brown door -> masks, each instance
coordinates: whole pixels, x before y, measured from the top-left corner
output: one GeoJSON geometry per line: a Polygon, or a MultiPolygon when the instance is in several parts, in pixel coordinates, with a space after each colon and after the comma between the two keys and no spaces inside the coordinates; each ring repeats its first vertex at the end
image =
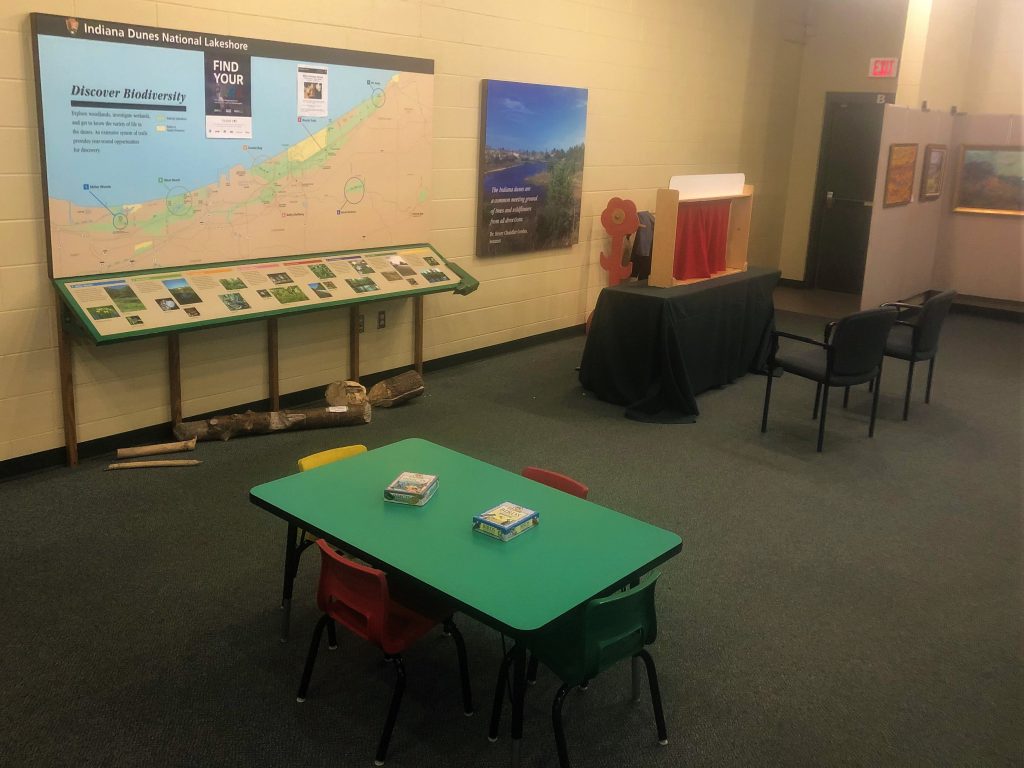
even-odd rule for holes
{"type": "Polygon", "coordinates": [[[893,94],[857,93],[827,93],[817,180],[808,249],[807,281],[815,288],[858,294],[862,289],[884,107],[893,100],[893,94]]]}

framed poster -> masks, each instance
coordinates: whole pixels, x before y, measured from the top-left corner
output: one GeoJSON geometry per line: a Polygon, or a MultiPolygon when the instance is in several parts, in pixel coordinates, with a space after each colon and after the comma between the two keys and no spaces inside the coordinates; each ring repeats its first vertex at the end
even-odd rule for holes
{"type": "Polygon", "coordinates": [[[922,168],[922,175],[919,196],[919,201],[929,201],[938,199],[942,195],[944,179],[947,151],[947,145],[929,144],[925,146],[922,168]]]}
{"type": "Polygon", "coordinates": [[[890,144],[886,174],[883,207],[890,207],[909,204],[912,200],[918,147],[916,144],[890,144]]]}
{"type": "Polygon", "coordinates": [[[954,206],[954,212],[1022,216],[1024,212],[1024,147],[1014,146],[979,146],[963,145],[961,149],[954,206]]]}
{"type": "Polygon", "coordinates": [[[477,248],[479,256],[501,255],[568,247],[578,242],[579,231],[588,93],[586,89],[491,80],[483,80],[477,248]]]}

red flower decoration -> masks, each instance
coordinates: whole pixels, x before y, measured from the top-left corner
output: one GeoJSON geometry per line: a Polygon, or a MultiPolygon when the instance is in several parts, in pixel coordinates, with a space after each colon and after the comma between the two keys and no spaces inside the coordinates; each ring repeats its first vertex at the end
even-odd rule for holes
{"type": "Polygon", "coordinates": [[[603,227],[613,239],[617,237],[624,237],[633,233],[639,228],[639,220],[635,203],[631,200],[612,197],[601,215],[601,222],[603,227]]]}

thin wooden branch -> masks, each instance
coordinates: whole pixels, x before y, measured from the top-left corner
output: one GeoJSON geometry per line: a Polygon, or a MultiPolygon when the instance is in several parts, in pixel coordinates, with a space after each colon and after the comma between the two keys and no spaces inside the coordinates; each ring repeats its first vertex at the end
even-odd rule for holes
{"type": "Polygon", "coordinates": [[[142,468],[173,467],[193,466],[203,463],[199,460],[188,459],[184,460],[161,460],[115,463],[108,464],[107,470],[118,470],[142,468]]]}
{"type": "Polygon", "coordinates": [[[196,445],[196,437],[190,439],[177,442],[122,448],[118,449],[116,457],[120,459],[163,454],[194,450],[196,445]]]}

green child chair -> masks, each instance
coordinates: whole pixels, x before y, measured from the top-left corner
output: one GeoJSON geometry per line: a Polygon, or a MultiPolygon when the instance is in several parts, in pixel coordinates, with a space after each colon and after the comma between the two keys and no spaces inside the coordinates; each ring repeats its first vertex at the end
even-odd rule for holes
{"type": "MultiPolygon", "coordinates": [[[[656,571],[638,585],[624,591],[589,601],[583,608],[528,636],[524,643],[532,654],[556,674],[563,682],[554,699],[552,707],[552,720],[560,767],[568,768],[570,764],[562,722],[562,709],[566,695],[574,687],[583,687],[600,673],[627,658],[640,657],[646,666],[659,743],[663,745],[668,743],[664,714],[654,661],[646,649],[656,639],[657,625],[653,590],[660,573],[656,571]]],[[[494,699],[490,729],[490,740],[496,740],[512,655],[510,651],[503,660],[494,699]]]]}

